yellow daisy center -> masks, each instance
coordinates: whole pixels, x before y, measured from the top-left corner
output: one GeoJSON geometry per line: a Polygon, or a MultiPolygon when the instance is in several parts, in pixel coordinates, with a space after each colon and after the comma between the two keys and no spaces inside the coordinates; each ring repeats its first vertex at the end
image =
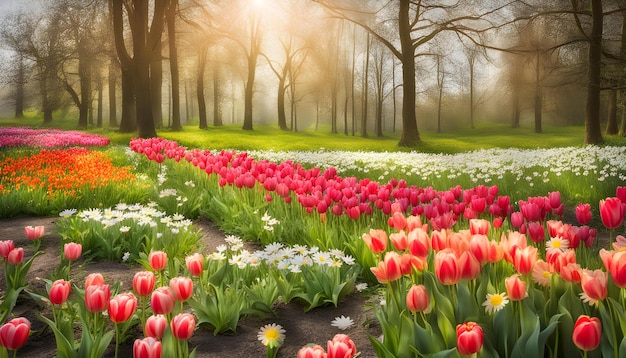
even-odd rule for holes
{"type": "Polygon", "coordinates": [[[490,304],[493,306],[497,306],[501,305],[503,301],[503,297],[500,295],[493,295],[490,299],[490,304]]]}
{"type": "Polygon", "coordinates": [[[546,277],[546,279],[550,277],[550,273],[548,271],[544,271],[542,275],[545,279],[546,277]]]}
{"type": "Polygon", "coordinates": [[[269,340],[275,340],[279,337],[279,333],[278,330],[274,329],[270,329],[265,332],[265,337],[269,340]]]}
{"type": "Polygon", "coordinates": [[[555,248],[560,248],[561,246],[561,242],[557,240],[555,240],[552,245],[554,249],[555,248]]]}

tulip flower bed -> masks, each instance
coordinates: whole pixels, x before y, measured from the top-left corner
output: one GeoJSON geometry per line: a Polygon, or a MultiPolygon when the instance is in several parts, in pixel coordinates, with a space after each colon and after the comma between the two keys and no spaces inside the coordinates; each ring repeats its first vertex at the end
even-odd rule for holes
{"type": "Polygon", "coordinates": [[[111,157],[101,152],[92,151],[88,149],[75,147],[76,148],[50,150],[44,149],[33,154],[14,158],[7,156],[0,161],[0,218],[23,213],[42,215],[56,213],[68,207],[84,207],[91,204],[102,204],[112,200],[130,197],[137,197],[137,191],[146,186],[136,180],[129,167],[120,167],[113,164],[111,157]]]}
{"type": "Polygon", "coordinates": [[[108,138],[101,136],[78,131],[66,131],[55,129],[33,129],[29,127],[10,127],[8,128],[0,128],[0,148],[5,147],[38,147],[49,148],[79,146],[88,147],[107,146],[111,142],[108,138]]]}
{"type": "MultiPolygon", "coordinates": [[[[121,198],[116,202],[62,212],[58,227],[65,250],[58,268],[49,276],[44,293],[27,290],[19,277],[28,271],[29,261],[22,263],[24,252],[2,240],[0,252],[5,261],[7,292],[0,313],[8,317],[13,299],[25,294],[51,303],[50,311],[40,319],[54,332],[58,353],[67,356],[101,356],[127,337],[133,337],[135,357],[194,356],[194,345],[189,343],[198,330],[207,330],[216,335],[237,331],[243,317],[267,317],[277,313],[282,305],[297,301],[303,310],[315,312],[322,305],[336,306],[357,287],[357,278],[369,283],[373,311],[383,334],[369,336],[369,356],[394,357],[476,355],[481,356],[626,356],[625,272],[621,257],[625,247],[623,216],[626,206],[626,187],[619,185],[624,178],[624,148],[586,148],[571,157],[586,162],[540,170],[557,159],[543,159],[522,169],[518,162],[489,158],[499,165],[469,170],[465,158],[434,156],[433,164],[449,160],[466,169],[441,169],[441,183],[458,180],[487,184],[465,187],[450,185],[448,190],[412,185],[402,178],[380,182],[364,177],[342,177],[338,172],[369,171],[384,181],[396,169],[436,182],[437,174],[412,169],[395,159],[392,164],[362,159],[358,169],[335,166],[328,155],[326,164],[304,168],[302,161],[258,159],[250,153],[188,149],[166,139],[132,139],[127,156],[138,182],[149,186],[143,199],[121,198]],[[76,282],[74,260],[79,257],[94,260],[122,261],[138,269],[131,290],[95,275],[76,282]],[[207,218],[232,235],[213,251],[203,253],[190,222],[196,218],[207,218]],[[577,191],[604,193],[598,204],[579,202],[577,191]],[[525,196],[512,196],[521,181],[531,188],[525,196]],[[256,250],[243,249],[240,237],[263,246],[256,250]],[[567,196],[554,189],[531,195],[552,183],[562,186],[567,196]],[[70,329],[76,323],[80,328],[79,338],[70,329]],[[593,162],[581,158],[588,152],[595,156],[593,162]],[[493,185],[500,176],[504,185],[493,185]]],[[[300,349],[299,356],[351,357],[364,347],[356,347],[349,335],[335,335],[322,347],[318,341],[300,349]]],[[[267,324],[258,331],[258,338],[269,356],[280,356],[280,348],[291,332],[278,324],[267,324]]],[[[3,329],[24,332],[27,323],[19,319],[0,328],[0,346],[17,349],[24,341],[3,343],[3,329]]],[[[352,319],[342,316],[333,321],[335,327],[352,327],[352,319]]],[[[37,260],[38,247],[33,246],[27,258],[37,260]]]]}

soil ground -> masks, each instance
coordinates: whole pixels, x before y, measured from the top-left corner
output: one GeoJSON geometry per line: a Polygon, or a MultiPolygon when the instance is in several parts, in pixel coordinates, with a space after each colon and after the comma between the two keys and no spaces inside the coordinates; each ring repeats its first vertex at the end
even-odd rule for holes
{"type": "MultiPolygon", "coordinates": [[[[326,348],[326,342],[338,333],[345,333],[351,337],[360,353],[359,357],[370,358],[377,357],[367,335],[378,337],[382,332],[366,298],[354,292],[336,307],[332,306],[316,308],[305,314],[303,306],[293,303],[280,305],[276,309],[278,316],[264,319],[244,318],[239,322],[237,333],[214,335],[210,327],[200,326],[189,341],[189,349],[197,348],[196,357],[224,358],[229,357],[265,357],[266,350],[257,338],[257,333],[262,326],[269,323],[279,323],[286,331],[286,338],[278,353],[278,357],[295,357],[300,348],[309,343],[316,343],[326,348]],[[330,325],[333,319],[341,315],[350,316],[356,324],[344,332],[330,325]]],[[[16,247],[25,247],[25,261],[32,255],[23,228],[29,225],[44,225],[46,230],[41,247],[46,253],[35,258],[27,277],[28,290],[46,296],[44,279],[59,265],[61,252],[60,238],[55,229],[56,217],[21,217],[0,221],[0,240],[13,240],[16,247]]],[[[17,352],[19,357],[45,358],[56,356],[56,346],[53,333],[38,319],[36,313],[41,309],[27,294],[22,293],[13,312],[13,316],[23,316],[29,319],[32,325],[32,333],[26,345],[17,352]]],[[[72,282],[82,282],[89,273],[100,272],[104,277],[106,282],[111,283],[118,281],[122,282],[122,291],[131,290],[133,276],[141,267],[112,262],[86,262],[79,260],[72,264],[71,277],[72,282]]],[[[208,223],[200,221],[195,223],[203,232],[202,240],[207,252],[211,252],[219,245],[224,243],[225,234],[208,223]]],[[[132,357],[132,349],[133,337],[120,346],[119,357],[132,357]]],[[[0,274],[0,296],[4,294],[4,275],[0,274]]],[[[113,342],[107,352],[106,357],[114,357],[113,342]]],[[[40,313],[50,318],[49,312],[44,310],[40,313]]]]}

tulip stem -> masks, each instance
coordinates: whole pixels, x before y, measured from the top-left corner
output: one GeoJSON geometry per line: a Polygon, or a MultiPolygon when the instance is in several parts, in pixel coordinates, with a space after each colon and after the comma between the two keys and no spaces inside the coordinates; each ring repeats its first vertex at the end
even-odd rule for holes
{"type": "Polygon", "coordinates": [[[115,323],[115,334],[116,338],[115,353],[115,358],[119,357],[118,356],[120,332],[119,328],[119,324],[115,323]]]}

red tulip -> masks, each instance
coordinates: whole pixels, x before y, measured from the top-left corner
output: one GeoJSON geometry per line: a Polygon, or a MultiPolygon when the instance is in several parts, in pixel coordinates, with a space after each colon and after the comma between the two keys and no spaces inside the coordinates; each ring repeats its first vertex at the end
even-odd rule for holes
{"type": "Polygon", "coordinates": [[[457,255],[450,249],[444,249],[436,254],[434,262],[435,272],[438,279],[442,284],[447,285],[452,285],[457,283],[461,280],[462,276],[462,272],[457,255]]]}
{"type": "Polygon", "coordinates": [[[370,229],[370,234],[362,234],[362,238],[373,253],[380,253],[385,251],[387,245],[388,239],[387,233],[385,231],[381,230],[370,229]]]}
{"type": "Polygon", "coordinates": [[[169,286],[177,302],[184,302],[188,300],[193,293],[193,282],[191,278],[187,277],[175,277],[170,280],[169,286]]]}
{"type": "Polygon", "coordinates": [[[590,317],[586,315],[580,315],[575,324],[572,335],[572,340],[578,348],[584,351],[591,351],[597,348],[600,344],[602,331],[602,325],[600,321],[597,317],[590,317]]]}
{"type": "Polygon", "coordinates": [[[591,221],[592,217],[591,208],[590,204],[583,203],[585,204],[579,204],[576,208],[576,216],[577,220],[580,225],[585,225],[589,223],[591,221]]]}
{"type": "Polygon", "coordinates": [[[13,240],[3,240],[1,241],[0,242],[0,257],[7,259],[8,257],[9,252],[13,250],[15,248],[13,240]]]}
{"type": "Polygon", "coordinates": [[[489,249],[489,241],[488,237],[484,234],[473,234],[470,240],[470,248],[471,252],[475,258],[479,261],[481,265],[485,264],[487,262],[489,249]]]}
{"type": "Polygon", "coordinates": [[[149,258],[149,263],[152,269],[156,271],[159,271],[164,270],[167,264],[167,255],[165,252],[161,251],[155,251],[150,253],[149,258]]]}
{"type": "Polygon", "coordinates": [[[136,309],[137,303],[137,298],[131,293],[122,293],[124,294],[119,294],[109,301],[108,312],[110,318],[112,322],[117,323],[121,323],[127,321],[134,313],[136,309]]]}
{"type": "Polygon", "coordinates": [[[409,290],[406,297],[406,304],[409,311],[414,312],[422,312],[427,310],[429,306],[429,297],[427,289],[424,285],[417,285],[413,284],[409,290]]]}
{"type": "Polygon", "coordinates": [[[601,219],[603,224],[609,229],[614,229],[619,227],[622,225],[624,217],[625,205],[620,199],[614,197],[600,200],[599,205],[601,219]]]}
{"type": "Polygon", "coordinates": [[[513,258],[513,263],[517,272],[523,275],[529,273],[532,271],[534,263],[538,260],[538,251],[536,247],[532,246],[528,246],[524,248],[516,248],[513,258]]]}
{"type": "Polygon", "coordinates": [[[408,239],[406,234],[402,229],[402,231],[394,233],[390,235],[389,234],[389,238],[396,250],[401,251],[405,251],[408,245],[408,239]]]}
{"type": "Polygon", "coordinates": [[[613,281],[617,287],[622,288],[626,288],[626,251],[608,251],[604,249],[600,249],[600,255],[606,269],[611,275],[613,281]]]}
{"type": "Polygon", "coordinates": [[[344,334],[337,334],[333,337],[332,341],[336,343],[340,342],[345,344],[350,349],[351,353],[349,357],[353,357],[357,353],[357,349],[355,344],[351,338],[348,335],[344,334]]]}
{"type": "Polygon", "coordinates": [[[487,235],[490,226],[489,221],[488,221],[484,219],[470,219],[470,231],[472,235],[479,234],[483,235],[487,235]]]}
{"type": "Polygon", "coordinates": [[[457,348],[458,352],[462,355],[471,355],[476,353],[480,351],[482,347],[484,339],[483,332],[482,328],[478,324],[474,322],[468,322],[461,324],[457,325],[456,329],[457,339],[457,348]]]}
{"type": "Polygon", "coordinates": [[[186,265],[188,270],[191,275],[195,276],[199,276],[202,274],[204,257],[201,253],[196,253],[194,254],[186,257],[186,265]]]}
{"type": "Polygon", "coordinates": [[[396,251],[391,251],[386,253],[383,261],[379,262],[378,267],[371,267],[370,269],[376,277],[380,283],[385,284],[389,282],[397,280],[402,277],[401,261],[401,257],[396,251]]]}
{"type": "Polygon", "coordinates": [[[71,242],[70,243],[66,243],[64,246],[64,254],[67,259],[71,261],[73,261],[79,258],[82,252],[82,245],[77,243],[71,242]]]}
{"type": "Polygon", "coordinates": [[[511,225],[515,228],[519,228],[523,225],[524,221],[524,217],[522,213],[520,212],[515,212],[511,213],[511,225]]]}
{"type": "Polygon", "coordinates": [[[85,293],[85,304],[88,311],[94,313],[101,312],[105,310],[108,306],[111,294],[110,292],[110,288],[108,284],[104,284],[100,285],[92,285],[86,288],[85,293]]]}
{"type": "Polygon", "coordinates": [[[60,305],[64,303],[68,298],[71,290],[71,286],[70,282],[62,279],[54,281],[49,291],[49,298],[51,303],[56,305],[60,305]]]}
{"type": "Polygon", "coordinates": [[[151,306],[154,314],[162,314],[166,315],[172,312],[175,302],[175,298],[169,287],[165,286],[158,288],[152,292],[151,301],[151,306]]]}
{"type": "Polygon", "coordinates": [[[30,240],[37,240],[44,236],[45,232],[44,226],[37,226],[35,227],[31,226],[27,226],[25,227],[24,228],[26,237],[30,240]]]}
{"type": "Polygon", "coordinates": [[[327,343],[327,353],[326,358],[352,358],[352,351],[350,347],[346,343],[339,341],[333,341],[329,340],[327,343]]]}
{"type": "Polygon", "coordinates": [[[150,295],[154,289],[155,283],[156,278],[154,273],[150,271],[140,271],[135,274],[133,280],[133,290],[138,296],[143,297],[150,295]]]}
{"type": "Polygon", "coordinates": [[[180,340],[188,340],[192,336],[195,329],[196,324],[195,319],[193,315],[189,313],[182,313],[173,317],[170,326],[172,333],[174,337],[180,340]]]}
{"type": "Polygon", "coordinates": [[[9,252],[8,255],[7,260],[9,264],[16,265],[22,262],[23,260],[24,253],[23,248],[15,248],[9,252]]]}
{"type": "Polygon", "coordinates": [[[575,283],[579,283],[581,280],[581,274],[582,270],[579,264],[575,263],[568,263],[565,265],[560,267],[559,273],[562,279],[567,282],[575,283]]]}
{"type": "Polygon", "coordinates": [[[145,336],[149,337],[153,337],[157,339],[161,339],[164,333],[167,326],[167,320],[165,316],[161,315],[154,315],[147,318],[145,325],[145,336]]]}
{"type": "Polygon", "coordinates": [[[161,358],[162,352],[162,346],[161,342],[152,337],[147,337],[143,339],[136,339],[133,346],[133,358],[161,358]]]}
{"type": "Polygon", "coordinates": [[[324,358],[326,357],[326,353],[323,347],[322,347],[318,345],[314,345],[312,346],[305,346],[300,349],[297,354],[297,358],[324,358]]]}
{"type": "Polygon", "coordinates": [[[0,327],[0,344],[8,350],[16,350],[20,348],[25,344],[29,337],[31,326],[30,321],[23,317],[22,317],[12,319],[0,327]]]}
{"type": "Polygon", "coordinates": [[[481,264],[470,251],[463,251],[458,259],[458,265],[461,272],[461,278],[469,280],[473,280],[477,278],[481,271],[481,264]]]}
{"type": "Polygon", "coordinates": [[[520,279],[518,274],[515,274],[505,279],[505,285],[507,290],[507,294],[509,298],[513,301],[519,301],[523,299],[528,296],[526,289],[526,283],[520,279]]]}
{"type": "Polygon", "coordinates": [[[409,251],[412,255],[424,258],[428,256],[430,249],[430,239],[427,232],[421,227],[417,227],[410,231],[407,238],[408,240],[408,247],[409,251]]]}
{"type": "Polygon", "coordinates": [[[616,197],[620,199],[622,202],[622,203],[626,204],[626,186],[618,186],[616,189],[616,197]]]}
{"type": "Polygon", "coordinates": [[[540,222],[534,221],[530,221],[532,222],[527,222],[527,232],[532,241],[535,243],[543,242],[545,239],[545,230],[543,224],[540,222]]]}
{"type": "Polygon", "coordinates": [[[85,288],[86,290],[89,286],[96,285],[102,285],[104,284],[104,280],[103,276],[99,273],[92,273],[87,276],[85,282],[85,288]]]}
{"type": "Polygon", "coordinates": [[[591,271],[583,268],[581,278],[581,285],[583,292],[583,299],[591,305],[595,304],[599,301],[604,300],[608,294],[608,274],[600,270],[591,271]]]}

